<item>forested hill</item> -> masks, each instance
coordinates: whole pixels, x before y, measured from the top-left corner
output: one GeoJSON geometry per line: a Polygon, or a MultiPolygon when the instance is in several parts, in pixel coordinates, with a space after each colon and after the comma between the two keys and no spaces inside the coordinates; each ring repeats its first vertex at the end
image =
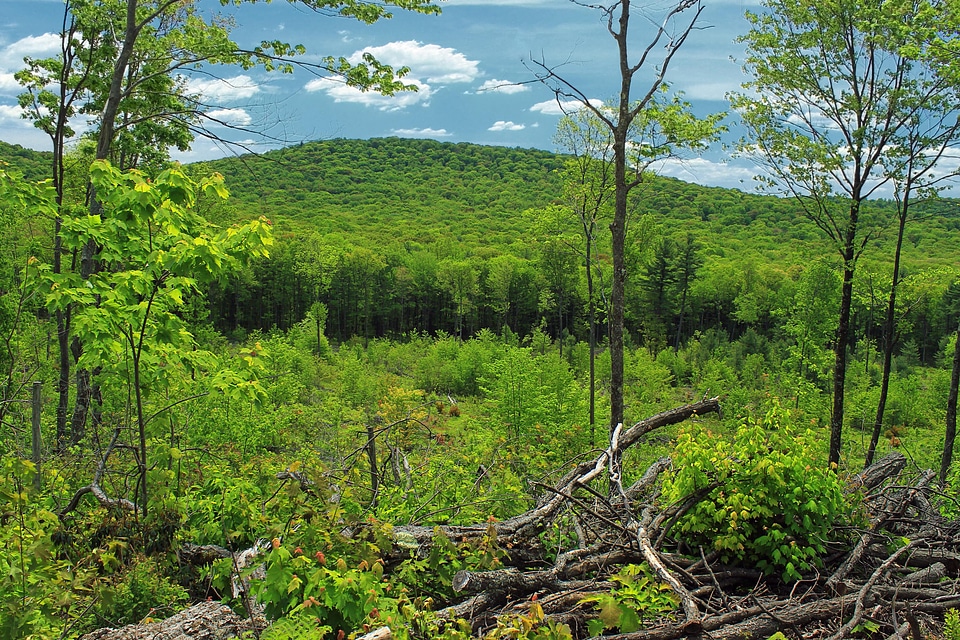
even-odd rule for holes
{"type": "MultiPolygon", "coordinates": [[[[336,233],[379,246],[407,241],[426,246],[440,239],[457,242],[468,254],[476,246],[507,245],[532,241],[529,217],[523,212],[561,202],[564,156],[547,151],[396,138],[361,140],[337,139],[307,143],[261,154],[223,159],[199,165],[197,170],[222,172],[231,191],[234,210],[241,217],[256,215],[299,221],[298,230],[306,227],[322,235],[336,233]]],[[[804,260],[807,253],[832,253],[821,235],[793,200],[716,187],[707,187],[670,178],[652,177],[635,190],[637,213],[649,213],[669,233],[691,233],[726,251],[755,251],[768,260],[804,260]]],[[[928,222],[924,247],[908,247],[907,261],[937,261],[954,251],[950,238],[960,227],[960,219],[928,222]]],[[[876,203],[882,227],[888,227],[892,216],[887,203],[876,203]]],[[[875,235],[882,244],[892,239],[892,234],[880,228],[875,235]]]]}
{"type": "Polygon", "coordinates": [[[254,205],[269,216],[282,215],[309,222],[320,233],[340,232],[359,233],[372,241],[379,232],[384,240],[433,240],[437,233],[453,232],[457,240],[468,243],[511,242],[521,230],[517,214],[529,208],[544,206],[559,197],[563,157],[546,151],[395,138],[363,140],[334,140],[306,143],[256,156],[222,159],[206,165],[224,175],[237,206],[254,205]]]}
{"type": "Polygon", "coordinates": [[[0,140],[0,168],[8,169],[20,174],[25,178],[32,181],[38,181],[50,177],[51,165],[49,158],[53,157],[50,153],[40,152],[25,148],[16,144],[11,144],[0,140]],[[4,167],[4,163],[9,166],[4,167]]]}

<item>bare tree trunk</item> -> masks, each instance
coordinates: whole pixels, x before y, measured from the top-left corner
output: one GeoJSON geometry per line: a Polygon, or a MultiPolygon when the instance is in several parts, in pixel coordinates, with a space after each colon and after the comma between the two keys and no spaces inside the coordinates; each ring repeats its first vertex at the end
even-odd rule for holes
{"type": "Polygon", "coordinates": [[[946,424],[945,439],[939,475],[939,482],[942,487],[945,483],[951,462],[956,433],[958,394],[958,386],[960,386],[960,324],[958,324],[952,367],[951,380],[946,412],[946,424]]]}
{"type": "Polygon", "coordinates": [[[368,420],[367,425],[367,434],[368,440],[366,446],[370,466],[371,486],[372,496],[371,507],[377,507],[380,480],[377,463],[376,442],[376,433],[372,420],[368,420]]]}
{"type": "Polygon", "coordinates": [[[829,460],[829,465],[840,465],[841,440],[844,416],[844,396],[847,359],[846,350],[849,339],[853,287],[856,259],[855,243],[859,213],[859,197],[855,196],[850,206],[848,223],[844,240],[843,253],[844,262],[842,292],[835,348],[835,362],[833,386],[833,408],[831,416],[831,426],[829,460]]]}
{"type": "Polygon", "coordinates": [[[589,235],[586,242],[586,272],[588,295],[588,316],[589,330],[588,334],[589,348],[589,419],[591,443],[595,441],[595,413],[596,385],[595,366],[597,342],[596,329],[596,306],[594,296],[594,288],[592,272],[592,239],[589,235]]]}
{"type": "Polygon", "coordinates": [[[876,416],[870,443],[865,460],[864,468],[869,467],[873,461],[882,427],[889,387],[892,363],[892,354],[896,340],[895,314],[897,289],[900,278],[900,265],[902,246],[909,202],[909,193],[904,198],[899,215],[898,237],[896,242],[891,287],[884,321],[883,334],[884,341],[883,348],[883,367],[879,397],[876,416]]]}

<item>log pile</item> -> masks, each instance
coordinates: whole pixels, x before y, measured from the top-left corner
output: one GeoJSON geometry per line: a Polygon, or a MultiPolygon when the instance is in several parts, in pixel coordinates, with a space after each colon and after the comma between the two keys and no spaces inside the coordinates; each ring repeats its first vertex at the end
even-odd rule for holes
{"type": "MultiPolygon", "coordinates": [[[[548,617],[571,625],[575,637],[586,637],[585,620],[597,613],[580,604],[585,596],[611,589],[603,580],[624,564],[645,562],[677,594],[682,604],[674,616],[649,623],[640,631],[602,636],[610,640],[670,640],[691,636],[738,639],[767,638],[778,631],[792,637],[841,639],[847,637],[926,638],[948,608],[960,608],[960,524],[942,519],[930,504],[932,473],[923,472],[908,482],[902,473],[907,459],[895,451],[852,479],[849,491],[861,492],[870,523],[860,531],[838,531],[834,549],[820,572],[788,585],[748,567],[721,566],[708,548],[676,553],[677,544],[669,538],[669,526],[684,507],[658,513],[652,505],[654,481],[648,494],[630,493],[639,515],[635,518],[623,501],[595,496],[588,504],[574,485],[557,488],[556,495],[568,496],[567,505],[581,519],[592,522],[596,537],[590,542],[560,555],[552,567],[512,567],[494,572],[458,574],[453,586],[467,598],[452,608],[450,614],[470,618],[479,632],[499,616],[527,612],[534,595],[548,617]]],[[[655,479],[667,462],[658,460],[644,477],[655,479]]]]}
{"type": "MultiPolygon", "coordinates": [[[[944,520],[932,505],[934,472],[905,472],[906,457],[895,451],[849,480],[848,492],[859,494],[869,522],[861,531],[837,530],[821,571],[789,585],[748,566],[722,566],[710,549],[682,549],[670,536],[670,529],[680,515],[715,487],[709,487],[670,509],[658,510],[654,503],[660,474],[670,466],[670,459],[657,460],[636,484],[625,488],[612,481],[606,496],[587,485],[612,471],[610,460],[655,428],[719,410],[716,398],[661,414],[634,426],[592,461],[581,464],[544,493],[542,501],[528,513],[494,524],[500,543],[512,549],[507,568],[477,573],[459,572],[452,586],[463,598],[446,611],[447,616],[468,618],[478,633],[493,625],[499,616],[526,613],[535,599],[548,617],[571,626],[575,637],[587,637],[585,621],[597,613],[582,600],[613,587],[606,579],[624,565],[646,563],[679,597],[680,609],[671,617],[650,622],[640,631],[602,636],[619,640],[669,640],[685,637],[764,639],[779,631],[791,637],[820,637],[834,640],[855,635],[888,638],[912,636],[921,640],[949,608],[960,608],[960,523],[944,520]],[[580,543],[547,564],[537,536],[562,514],[575,520],[580,543]]],[[[409,553],[410,539],[425,549],[433,530],[419,527],[397,527],[397,533],[409,542],[394,553],[409,553]]],[[[467,541],[486,532],[489,525],[441,528],[452,540],[467,541]]]]}
{"type": "MultiPolygon", "coordinates": [[[[617,464],[623,452],[656,428],[721,410],[716,397],[659,414],[615,435],[608,449],[580,464],[543,492],[538,504],[528,512],[500,522],[439,527],[455,543],[476,541],[495,532],[498,545],[510,551],[503,568],[480,572],[459,572],[452,583],[458,598],[441,615],[468,619],[479,636],[504,615],[527,614],[535,600],[548,619],[568,624],[575,638],[588,638],[586,621],[597,613],[583,598],[609,592],[614,585],[609,578],[625,565],[645,563],[676,595],[680,605],[672,615],[649,621],[638,631],[601,636],[609,640],[670,640],[686,637],[765,639],[779,631],[791,638],[927,638],[948,608],[960,608],[960,523],[942,518],[931,503],[936,497],[933,472],[906,471],[906,458],[895,451],[851,479],[847,491],[860,497],[868,525],[859,530],[837,529],[820,570],[790,585],[747,566],[723,566],[712,549],[683,547],[671,535],[671,527],[693,505],[716,487],[711,486],[666,509],[656,506],[660,475],[671,465],[668,458],[655,461],[633,486],[621,486],[617,464]],[[541,534],[562,518],[575,533],[576,543],[564,551],[548,555],[541,542],[541,534]]],[[[435,532],[434,527],[398,526],[394,530],[396,544],[386,557],[387,571],[412,554],[427,555],[435,532]]],[[[370,638],[392,638],[389,628],[374,629],[370,638]]]]}

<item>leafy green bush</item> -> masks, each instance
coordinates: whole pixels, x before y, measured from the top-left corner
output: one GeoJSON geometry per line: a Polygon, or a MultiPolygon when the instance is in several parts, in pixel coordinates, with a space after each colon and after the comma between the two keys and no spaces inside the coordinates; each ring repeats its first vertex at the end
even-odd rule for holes
{"type": "Polygon", "coordinates": [[[960,640],[960,612],[956,609],[949,609],[945,614],[943,632],[944,640],[960,640]]]}
{"type": "Polygon", "coordinates": [[[672,612],[677,606],[678,600],[668,585],[656,581],[648,567],[644,565],[626,565],[617,573],[611,579],[619,585],[608,593],[586,597],[581,602],[594,603],[599,617],[588,622],[588,630],[592,636],[599,636],[606,630],[618,629],[622,633],[630,633],[639,629],[643,620],[672,612]]]}
{"type": "Polygon", "coordinates": [[[0,510],[6,523],[0,529],[0,637],[12,639],[49,637],[57,634],[58,617],[73,601],[70,592],[72,580],[78,577],[68,563],[57,559],[51,534],[57,527],[56,515],[33,502],[31,488],[36,471],[32,462],[11,457],[0,459],[0,510]]]}
{"type": "Polygon", "coordinates": [[[189,598],[185,589],[164,576],[156,563],[147,559],[140,559],[113,584],[102,585],[97,590],[97,603],[94,609],[95,616],[88,620],[93,624],[92,628],[108,625],[115,627],[138,623],[147,618],[161,619],[170,616],[188,605],[189,598]]]}
{"type": "Polygon", "coordinates": [[[779,572],[785,583],[799,579],[802,572],[818,564],[830,532],[849,512],[843,493],[843,484],[837,474],[824,466],[817,466],[813,432],[797,433],[790,427],[789,414],[776,403],[762,419],[742,420],[732,443],[718,439],[710,433],[682,432],[678,439],[673,471],[664,484],[663,499],[673,503],[697,491],[709,489],[709,493],[681,518],[677,526],[685,541],[717,550],[723,562],[749,561],[767,573],[779,572]]]}
{"type": "Polygon", "coordinates": [[[275,538],[265,560],[265,579],[253,581],[253,590],[259,601],[264,605],[266,618],[274,620],[290,615],[304,615],[320,619],[334,629],[341,629],[347,632],[375,622],[380,615],[380,609],[395,609],[395,600],[387,595],[391,587],[383,577],[383,564],[379,559],[373,562],[362,559],[356,567],[350,566],[343,557],[328,563],[326,556],[321,550],[308,555],[299,547],[292,550],[275,538]]]}

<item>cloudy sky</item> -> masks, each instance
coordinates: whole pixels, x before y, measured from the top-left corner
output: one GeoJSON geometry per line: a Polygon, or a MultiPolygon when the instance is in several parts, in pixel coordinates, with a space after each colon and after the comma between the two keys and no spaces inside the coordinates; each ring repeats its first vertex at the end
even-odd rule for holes
{"type": "MultiPolygon", "coordinates": [[[[263,138],[212,123],[211,130],[262,149],[303,140],[396,136],[557,150],[554,137],[561,110],[549,89],[533,81],[536,60],[555,67],[591,99],[610,100],[619,89],[615,44],[597,12],[566,0],[446,0],[440,17],[397,12],[393,19],[370,25],[320,15],[285,2],[222,8],[216,0],[204,0],[201,7],[233,14],[238,26],[234,34],[240,44],[248,47],[268,38],[306,45],[310,62],[328,54],[357,60],[366,51],[389,64],[411,68],[406,80],[420,89],[389,97],[359,92],[339,83],[300,71],[290,75],[227,68],[213,69],[217,76],[204,75],[190,79],[191,87],[216,106],[210,115],[218,121],[265,133],[263,138]]],[[[734,39],[747,28],[743,15],[751,0],[707,0],[697,27],[669,68],[668,80],[703,114],[727,110],[725,92],[738,89],[743,77],[736,59],[741,53],[734,39]]],[[[49,142],[20,117],[16,99],[19,88],[12,76],[25,56],[47,56],[57,52],[63,5],[61,0],[0,0],[0,139],[43,150],[49,142]]],[[[752,166],[725,160],[721,145],[709,152],[663,168],[663,172],[693,182],[751,189],[752,166]]],[[[670,1],[651,0],[632,15],[633,48],[639,52],[670,1]]],[[[181,159],[187,161],[221,156],[229,151],[201,138],[181,159]]]]}

